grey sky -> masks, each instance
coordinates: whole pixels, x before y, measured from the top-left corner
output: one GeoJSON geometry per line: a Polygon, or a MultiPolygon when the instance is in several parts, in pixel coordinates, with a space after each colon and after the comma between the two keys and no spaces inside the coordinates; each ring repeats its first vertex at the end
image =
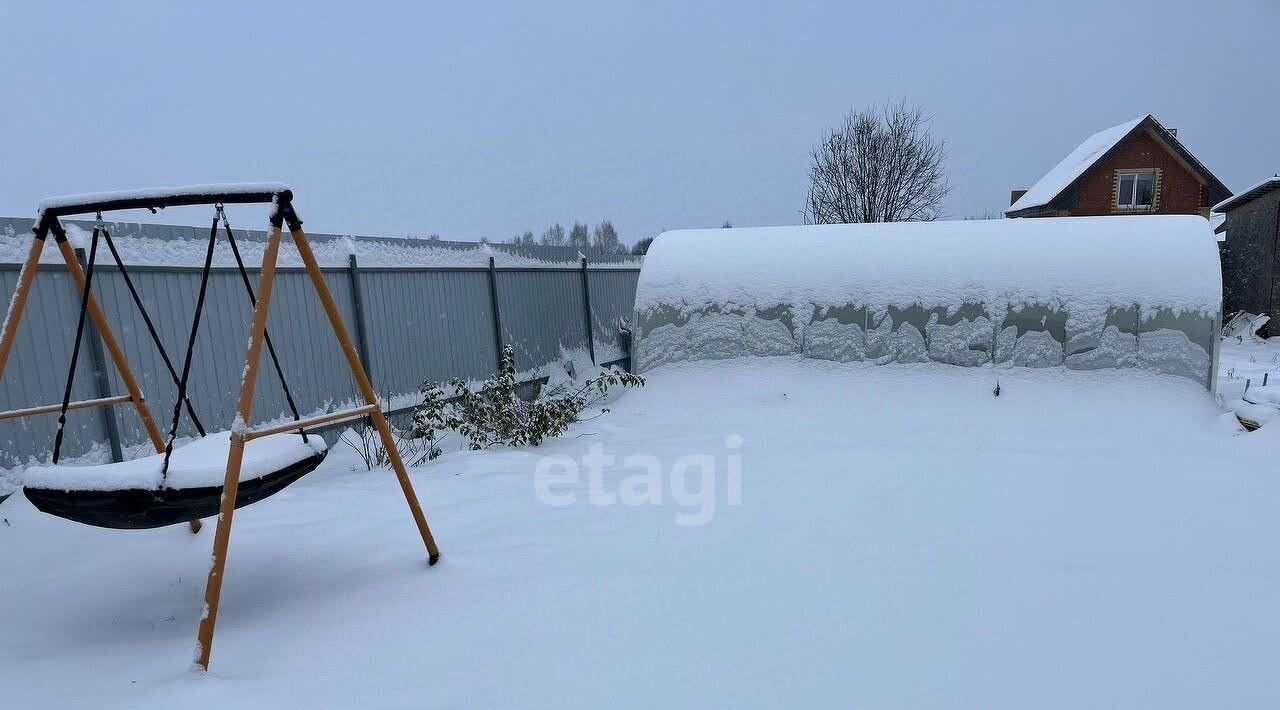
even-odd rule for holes
{"type": "MultiPolygon", "coordinates": [[[[1074,2],[693,2],[385,3],[184,3],[87,3],[55,8],[52,2],[0,0],[0,73],[8,102],[1,116],[0,215],[27,215],[43,195],[185,183],[279,180],[295,185],[304,219],[315,230],[500,239],[556,221],[613,219],[627,243],[665,228],[797,223],[805,194],[808,151],[821,132],[851,108],[903,97],[934,113],[934,132],[950,144],[951,214],[957,217],[1000,212],[1012,187],[1027,187],[1089,133],[1151,111],[1230,187],[1237,190],[1280,169],[1280,98],[1273,49],[1280,23],[1280,3],[1270,0],[1078,0],[1074,2]]],[[[163,216],[173,222],[202,223],[203,213],[163,216]]]]}

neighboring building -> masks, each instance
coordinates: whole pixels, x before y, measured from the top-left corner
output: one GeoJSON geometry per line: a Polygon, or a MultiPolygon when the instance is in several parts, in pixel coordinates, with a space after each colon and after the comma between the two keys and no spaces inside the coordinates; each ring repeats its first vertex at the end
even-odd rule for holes
{"type": "Polygon", "coordinates": [[[1179,142],[1176,129],[1165,129],[1151,114],[1104,130],[1089,137],[1029,189],[1013,191],[1007,217],[1086,216],[1129,214],[1197,214],[1208,218],[1210,207],[1231,196],[1231,191],[1179,142]]]}
{"type": "MultiPolygon", "coordinates": [[[[1265,180],[1215,206],[1212,212],[1224,214],[1227,220],[1215,230],[1226,235],[1222,252],[1224,295],[1224,311],[1228,313],[1243,310],[1253,313],[1270,315],[1275,320],[1278,315],[1276,309],[1280,307],[1280,290],[1277,277],[1277,250],[1280,245],[1280,175],[1265,180]]],[[[1280,327],[1272,327],[1268,322],[1268,331],[1273,334],[1280,333],[1280,327]]]]}

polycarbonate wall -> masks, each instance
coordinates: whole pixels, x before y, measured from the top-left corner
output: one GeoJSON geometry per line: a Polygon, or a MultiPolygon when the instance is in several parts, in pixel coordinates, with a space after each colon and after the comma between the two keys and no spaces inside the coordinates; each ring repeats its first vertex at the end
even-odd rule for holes
{"type": "Polygon", "coordinates": [[[995,315],[985,304],[971,303],[957,309],[929,308],[919,304],[877,310],[851,303],[833,307],[778,307],[767,310],[724,309],[714,306],[687,311],[661,308],[637,312],[639,340],[635,353],[637,371],[644,372],[665,363],[688,360],[720,359],[751,355],[797,355],[845,362],[868,361],[878,364],[932,361],[962,366],[1065,367],[1071,369],[1133,367],[1186,377],[1209,387],[1213,381],[1213,365],[1218,321],[1201,315],[1164,312],[1140,314],[1137,307],[1111,309],[1103,322],[1077,328],[1065,310],[1035,304],[1004,307],[995,315]]]}

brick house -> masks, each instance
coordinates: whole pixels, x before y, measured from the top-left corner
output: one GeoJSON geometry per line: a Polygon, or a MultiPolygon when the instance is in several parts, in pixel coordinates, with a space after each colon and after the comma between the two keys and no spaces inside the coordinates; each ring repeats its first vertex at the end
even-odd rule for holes
{"type": "Polygon", "coordinates": [[[1210,207],[1230,197],[1231,191],[1182,145],[1175,129],[1166,129],[1151,114],[1101,131],[1089,137],[1029,189],[1012,191],[1007,217],[1084,216],[1131,214],[1197,214],[1209,218],[1210,207]]]}

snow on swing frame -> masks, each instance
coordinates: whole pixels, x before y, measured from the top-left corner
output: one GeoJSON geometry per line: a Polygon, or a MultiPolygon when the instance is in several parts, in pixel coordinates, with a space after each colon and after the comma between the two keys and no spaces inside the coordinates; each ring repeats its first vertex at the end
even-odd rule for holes
{"type": "MultiPolygon", "coordinates": [[[[43,200],[32,243],[0,333],[0,378],[10,355],[47,237],[52,235],[82,298],[79,331],[89,314],[129,394],[70,403],[70,382],[62,403],[0,413],[0,418],[23,417],[79,409],[133,403],[158,453],[154,457],[104,466],[36,467],[27,471],[26,495],[42,510],[90,524],[136,528],[153,527],[157,516],[168,524],[191,519],[193,533],[199,530],[198,520],[183,515],[194,511],[219,515],[194,663],[199,669],[208,670],[234,509],[269,496],[313,469],[326,452],[318,436],[304,434],[307,427],[367,417],[377,430],[428,553],[428,565],[434,565],[441,557],[369,378],[312,251],[286,186],[275,183],[238,183],[89,194],[43,200]],[[221,206],[248,203],[273,204],[256,297],[240,265],[254,310],[236,417],[229,432],[211,435],[166,455],[165,443],[124,354],[91,290],[92,268],[83,271],[58,217],[123,209],[150,209],[207,204],[217,205],[209,243],[210,258],[220,220],[232,240],[221,206]],[[286,224],[366,404],[348,410],[302,419],[295,412],[293,422],[250,429],[255,386],[264,341],[275,363],[276,357],[266,329],[278,252],[286,224]],[[70,515],[76,505],[98,506],[106,521],[70,515]]],[[[184,401],[194,416],[181,385],[174,412],[174,425],[184,401]]],[[[193,324],[182,381],[185,385],[197,320],[193,324]]]]}
{"type": "MultiPolygon", "coordinates": [[[[166,468],[163,448],[153,455],[105,465],[35,465],[25,470],[25,490],[76,491],[177,491],[201,488],[219,488],[222,484],[224,466],[231,443],[229,431],[205,436],[174,450],[166,468]]],[[[133,209],[159,210],[170,207],[215,204],[273,203],[280,196],[289,203],[293,193],[282,183],[231,183],[93,193],[52,197],[40,202],[35,231],[38,241],[52,233],[59,244],[66,238],[59,217],[133,209]]],[[[248,440],[239,475],[240,483],[253,481],[312,459],[322,458],[327,448],[322,438],[282,432],[248,440]]],[[[68,403],[67,410],[83,409],[136,403],[131,394],[68,403]]],[[[61,411],[59,405],[46,405],[0,413],[0,418],[17,418],[61,411]]],[[[137,515],[128,529],[184,522],[164,516],[149,519],[137,515]]],[[[84,284],[83,275],[76,283],[84,284]]],[[[37,503],[50,505],[46,499],[37,503]]]]}
{"type": "Polygon", "coordinates": [[[1136,368],[1189,378],[1212,390],[1215,381],[1222,286],[1216,243],[1208,222],[1199,216],[1113,216],[687,230],[664,233],[652,243],[637,285],[635,362],[638,373],[677,361],[788,355],[879,364],[933,361],[963,366],[1097,368],[1136,368]]]}

